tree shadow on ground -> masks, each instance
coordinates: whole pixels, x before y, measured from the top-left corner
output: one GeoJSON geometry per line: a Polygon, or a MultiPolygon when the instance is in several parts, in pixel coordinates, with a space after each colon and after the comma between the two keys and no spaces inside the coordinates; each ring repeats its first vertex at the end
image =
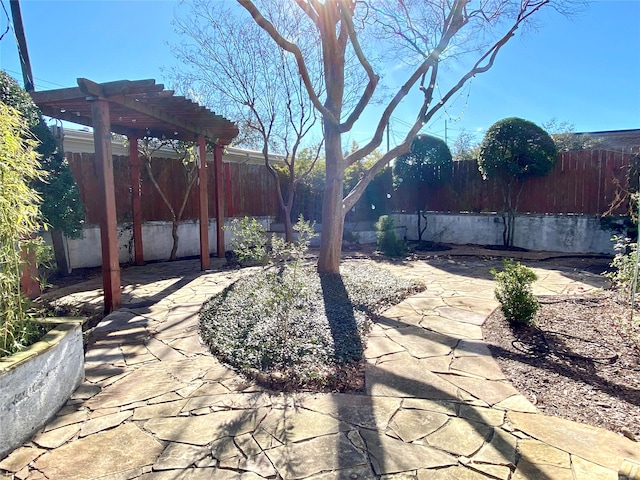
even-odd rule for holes
{"type": "MultiPolygon", "coordinates": [[[[322,280],[322,284],[325,306],[336,348],[336,357],[349,358],[357,354],[362,355],[364,349],[358,333],[352,303],[349,298],[340,275],[327,275],[322,280]]],[[[418,379],[408,377],[401,372],[385,372],[385,378],[388,383],[398,390],[400,397],[412,397],[414,392],[422,390],[432,392],[438,388],[418,379]]],[[[216,438],[224,438],[234,444],[234,438],[246,430],[245,425],[257,423],[259,419],[255,416],[260,415],[256,408],[248,408],[240,413],[235,419],[222,427],[216,434],[216,438]]],[[[337,462],[339,469],[346,469],[351,467],[343,453],[338,448],[335,453],[338,457],[337,462]]],[[[174,284],[152,297],[157,301],[173,293],[178,289],[174,284]]],[[[364,428],[369,434],[366,438],[390,438],[384,431],[364,428]]],[[[353,411],[338,403],[338,416],[342,419],[348,420],[353,411]]],[[[437,392],[438,398],[460,404],[461,400],[444,391],[437,392]]],[[[374,406],[370,396],[364,394],[362,404],[359,408],[363,410],[373,410],[374,406]]],[[[398,321],[385,318],[385,326],[393,328],[404,328],[408,325],[398,321]]],[[[282,427],[281,440],[287,441],[289,437],[287,423],[283,422],[282,427]]],[[[538,479],[545,480],[553,480],[540,470],[535,472],[538,479]]],[[[220,444],[214,442],[210,446],[214,457],[214,450],[221,448],[220,444]]],[[[448,344],[452,341],[461,340],[450,336],[442,340],[448,344]]],[[[471,427],[475,428],[477,423],[474,418],[467,418],[471,427]]],[[[297,409],[295,402],[290,406],[282,409],[284,418],[286,408],[297,409]]],[[[376,460],[384,466],[384,455],[376,460]]],[[[292,465],[300,459],[291,458],[292,465]]],[[[251,393],[247,391],[239,394],[243,395],[251,393]]],[[[354,426],[356,430],[364,427],[354,426]]],[[[505,451],[505,456],[510,453],[505,451]]],[[[491,440],[490,436],[487,441],[491,440]]]]}
{"type": "Polygon", "coordinates": [[[598,375],[595,365],[595,361],[613,361],[616,354],[610,347],[602,346],[601,359],[596,359],[583,355],[576,346],[576,342],[570,343],[562,336],[549,332],[540,331],[537,339],[532,336],[522,337],[519,343],[514,343],[515,352],[494,344],[488,344],[493,357],[506,359],[549,371],[594,387],[610,395],[640,407],[640,389],[627,385],[624,377],[620,377],[620,383],[613,382],[598,375]]]}
{"type": "Polygon", "coordinates": [[[340,274],[323,273],[319,274],[323,296],[325,312],[329,325],[334,344],[334,361],[341,363],[362,359],[363,347],[354,312],[354,308],[340,274]]]}

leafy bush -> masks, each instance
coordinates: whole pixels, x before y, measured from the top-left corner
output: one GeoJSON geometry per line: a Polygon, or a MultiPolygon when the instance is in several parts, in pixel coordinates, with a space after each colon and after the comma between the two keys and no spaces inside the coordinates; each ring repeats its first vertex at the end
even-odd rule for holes
{"type": "Polygon", "coordinates": [[[633,281],[635,272],[637,256],[637,243],[633,242],[628,238],[616,235],[612,238],[615,243],[614,247],[616,254],[610,265],[614,270],[605,274],[611,281],[613,286],[619,288],[630,291],[633,287],[633,281]]]}
{"type": "Polygon", "coordinates": [[[34,178],[32,186],[43,199],[40,207],[44,222],[70,238],[82,238],[82,225],[84,221],[84,208],[81,202],[79,190],[71,172],[69,164],[62,152],[58,150],[57,143],[52,133],[44,121],[39,110],[28,93],[6,72],[0,70],[0,100],[5,104],[18,110],[22,115],[29,130],[28,137],[37,139],[38,143],[35,148],[40,156],[40,169],[47,173],[46,178],[34,178]]]}
{"type": "Polygon", "coordinates": [[[245,217],[239,220],[234,218],[229,228],[233,235],[231,242],[231,247],[240,264],[243,265],[265,265],[268,260],[267,243],[266,228],[254,218],[245,217]]]}
{"type": "Polygon", "coordinates": [[[289,242],[274,233],[269,240],[266,228],[255,219],[246,217],[239,220],[234,218],[229,228],[233,235],[231,247],[239,263],[244,266],[253,266],[260,265],[264,266],[277,264],[283,261],[294,261],[298,262],[303,259],[311,240],[315,235],[315,223],[306,222],[301,215],[293,228],[297,238],[295,242],[289,242]]]}
{"type": "Polygon", "coordinates": [[[30,140],[28,126],[18,111],[0,102],[0,355],[9,355],[21,349],[32,340],[31,335],[35,329],[28,321],[26,310],[27,301],[22,294],[20,276],[22,259],[21,254],[22,246],[32,233],[39,229],[40,214],[39,209],[40,197],[30,184],[41,178],[35,140],[30,140]]]}
{"type": "Polygon", "coordinates": [[[539,302],[533,294],[531,287],[533,282],[537,280],[536,274],[529,268],[511,259],[505,259],[503,262],[503,271],[499,272],[495,269],[490,270],[497,283],[495,290],[495,295],[501,306],[501,310],[508,322],[513,325],[531,325],[535,323],[534,319],[535,315],[539,308],[539,302]]]}
{"type": "Polygon", "coordinates": [[[377,248],[385,255],[391,257],[401,257],[407,254],[407,247],[403,240],[399,239],[394,230],[394,221],[388,216],[383,214],[375,224],[377,243],[377,248]]]}
{"type": "Polygon", "coordinates": [[[557,160],[557,150],[553,140],[544,129],[529,121],[514,117],[501,120],[492,125],[487,131],[479,147],[477,160],[479,169],[484,179],[496,179],[502,194],[503,202],[500,212],[503,220],[503,240],[504,246],[512,247],[515,233],[515,214],[517,213],[526,180],[531,177],[541,177],[547,175],[554,166],[557,160]]]}

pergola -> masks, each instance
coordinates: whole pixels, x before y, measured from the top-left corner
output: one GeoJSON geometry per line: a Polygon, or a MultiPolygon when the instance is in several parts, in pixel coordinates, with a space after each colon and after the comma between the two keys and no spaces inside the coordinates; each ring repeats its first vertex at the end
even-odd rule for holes
{"type": "Polygon", "coordinates": [[[111,137],[112,132],[127,136],[130,148],[133,225],[133,233],[136,265],[144,264],[141,218],[140,160],[137,148],[138,139],[149,137],[197,142],[199,151],[198,182],[200,237],[200,259],[202,271],[209,268],[208,206],[206,164],[206,143],[214,144],[214,158],[217,248],[218,256],[224,256],[224,239],[222,228],[224,223],[223,206],[222,151],[238,134],[238,128],[234,123],[183,97],[175,95],[153,79],[134,81],[125,80],[105,83],[98,83],[80,77],[75,87],[31,93],[32,98],[44,115],[92,127],[94,131],[95,163],[100,188],[96,194],[102,197],[104,207],[100,220],[105,313],[120,308],[122,300],[121,295],[111,137]]]}

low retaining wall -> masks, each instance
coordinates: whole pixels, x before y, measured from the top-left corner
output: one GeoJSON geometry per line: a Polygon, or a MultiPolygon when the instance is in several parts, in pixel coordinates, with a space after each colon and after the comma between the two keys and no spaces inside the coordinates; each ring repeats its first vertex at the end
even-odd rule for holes
{"type": "MultiPolygon", "coordinates": [[[[70,269],[101,266],[101,246],[100,227],[96,225],[86,225],[83,229],[83,237],[79,239],[65,239],[67,253],[70,269]]],[[[142,232],[145,261],[168,260],[172,249],[171,222],[154,221],[142,223],[142,232]]],[[[199,223],[195,221],[186,221],[180,223],[178,227],[178,234],[179,238],[177,254],[177,258],[200,256],[199,223]]],[[[133,238],[132,224],[120,224],[118,228],[119,258],[120,263],[134,262],[133,238]]],[[[209,232],[209,254],[217,254],[216,219],[210,219],[208,228],[209,232]]],[[[272,217],[257,217],[256,219],[269,230],[272,221],[272,217]]],[[[225,245],[229,245],[233,234],[228,230],[224,230],[225,245]]],[[[44,237],[46,241],[50,243],[50,236],[45,233],[44,237]]],[[[227,228],[233,219],[230,219],[224,223],[227,228]]]]}
{"type": "MultiPolygon", "coordinates": [[[[536,251],[552,251],[566,253],[593,253],[610,255],[614,253],[612,236],[623,231],[623,217],[618,218],[603,224],[599,216],[571,215],[527,215],[517,215],[515,222],[514,246],[536,251]],[[620,226],[617,231],[610,226],[616,224],[620,226]]],[[[426,223],[427,227],[422,240],[454,244],[501,245],[503,226],[501,217],[494,213],[481,214],[467,213],[446,213],[428,212],[426,223]]],[[[65,240],[71,269],[101,266],[100,227],[90,225],[84,227],[84,238],[65,240]]],[[[172,246],[171,222],[147,222],[142,225],[145,261],[168,260],[172,246]]],[[[180,223],[178,230],[179,242],[177,256],[181,258],[199,256],[199,223],[191,221],[180,223]]],[[[398,236],[410,240],[418,240],[417,214],[392,214],[398,236]]],[[[345,232],[354,234],[346,240],[357,240],[362,244],[376,243],[374,222],[345,223],[345,232]]],[[[131,224],[118,226],[119,258],[121,263],[133,262],[133,245],[131,224]]],[[[256,217],[267,230],[278,233],[284,231],[284,225],[273,223],[273,217],[256,217]]],[[[209,226],[209,252],[216,255],[216,222],[211,218],[209,226]]],[[[310,242],[312,246],[319,246],[321,225],[316,225],[317,236],[310,242]]],[[[225,244],[229,246],[233,236],[229,230],[225,230],[225,244]]],[[[230,219],[225,222],[225,227],[232,223],[230,219]]]]}
{"type": "MultiPolygon", "coordinates": [[[[623,232],[623,217],[617,218],[605,225],[599,216],[573,215],[542,215],[524,214],[516,216],[514,232],[514,246],[536,251],[546,251],[570,253],[614,254],[614,245],[611,239],[614,234],[623,232]]],[[[501,217],[494,213],[481,214],[465,213],[444,213],[428,212],[426,216],[426,229],[423,235],[423,240],[445,243],[456,244],[502,245],[503,222],[501,217]]],[[[391,215],[397,226],[406,226],[408,240],[418,240],[417,214],[393,214],[391,215]]],[[[421,218],[422,228],[425,224],[425,220],[421,218]]]]}
{"type": "Polygon", "coordinates": [[[47,319],[47,323],[60,323],[40,340],[26,350],[0,360],[0,460],[27,440],[40,428],[48,422],[65,403],[84,377],[84,355],[82,337],[82,324],[85,319],[68,319],[47,319]]]}

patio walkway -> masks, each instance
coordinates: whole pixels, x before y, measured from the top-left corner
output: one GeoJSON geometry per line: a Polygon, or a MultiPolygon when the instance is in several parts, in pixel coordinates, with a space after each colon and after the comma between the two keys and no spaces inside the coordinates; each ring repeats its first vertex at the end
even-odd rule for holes
{"type": "MultiPolygon", "coordinates": [[[[204,300],[226,287],[245,272],[220,270],[201,274],[194,260],[123,269],[125,308],[106,317],[93,334],[86,356],[86,379],[58,415],[30,441],[1,462],[0,467],[19,479],[188,480],[253,479],[395,479],[472,480],[491,479],[616,480],[625,458],[640,460],[640,445],[612,432],[541,414],[506,381],[482,339],[481,324],[496,307],[490,270],[499,262],[470,259],[454,261],[444,258],[395,264],[379,264],[396,274],[418,278],[425,282],[428,289],[389,309],[373,328],[366,351],[366,395],[334,394],[272,394],[245,380],[215,360],[199,343],[196,314],[204,300]]],[[[538,294],[582,294],[605,284],[600,277],[567,269],[535,269],[539,277],[536,288],[538,294]]],[[[87,283],[85,291],[69,296],[79,302],[101,302],[95,281],[87,283]]]]}

